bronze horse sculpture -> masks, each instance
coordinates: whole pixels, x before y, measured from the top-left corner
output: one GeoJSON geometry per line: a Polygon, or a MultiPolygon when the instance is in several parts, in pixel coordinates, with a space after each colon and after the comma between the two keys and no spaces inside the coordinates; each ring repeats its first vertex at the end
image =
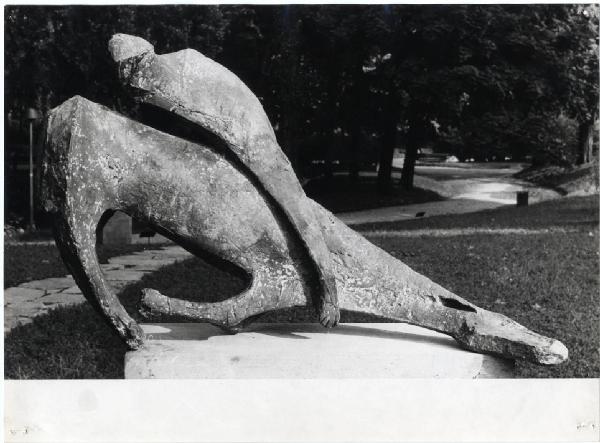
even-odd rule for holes
{"type": "Polygon", "coordinates": [[[103,315],[133,350],[142,345],[145,337],[139,325],[128,314],[103,276],[95,251],[95,231],[99,222],[119,210],[148,223],[152,228],[194,254],[222,268],[248,277],[250,284],[241,294],[218,303],[201,303],[169,298],[152,289],[144,289],[143,302],[146,310],[182,316],[235,330],[263,312],[313,303],[324,326],[336,326],[340,309],[367,313],[432,329],[452,336],[463,347],[473,351],[529,360],[541,364],[555,364],[566,360],[568,352],[562,342],[536,334],[507,317],[482,309],[451,293],[369,242],[305,195],[279,146],[261,103],[235,75],[193,49],[157,56],[149,43],[135,36],[115,35],[109,46],[122,80],[142,102],[159,110],[185,130],[175,136],[125,117],[81,97],[74,97],[49,112],[42,169],[45,193],[43,197],[45,209],[55,215],[55,238],[64,260],[86,298],[103,315]]]}

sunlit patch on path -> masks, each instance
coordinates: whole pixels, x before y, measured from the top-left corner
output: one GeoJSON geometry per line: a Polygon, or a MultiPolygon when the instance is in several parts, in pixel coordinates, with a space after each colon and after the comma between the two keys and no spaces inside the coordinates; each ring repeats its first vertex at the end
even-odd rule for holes
{"type": "Polygon", "coordinates": [[[565,233],[576,232],[576,229],[568,229],[556,227],[556,228],[533,229],[521,228],[461,228],[439,229],[428,229],[406,230],[402,231],[398,230],[385,230],[365,231],[360,233],[367,237],[395,238],[406,237],[419,237],[423,236],[438,237],[447,237],[473,235],[533,235],[557,233],[565,233]]]}

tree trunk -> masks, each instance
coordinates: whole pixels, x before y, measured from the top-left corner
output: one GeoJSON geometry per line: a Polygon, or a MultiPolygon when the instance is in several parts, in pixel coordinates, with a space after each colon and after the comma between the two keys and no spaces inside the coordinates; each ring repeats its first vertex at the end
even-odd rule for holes
{"type": "Polygon", "coordinates": [[[361,126],[356,120],[351,130],[351,136],[349,156],[349,177],[352,182],[358,181],[359,173],[359,154],[361,138],[361,126]]]}
{"type": "Polygon", "coordinates": [[[333,177],[333,153],[334,147],[336,140],[335,136],[332,134],[325,137],[325,155],[324,162],[325,160],[324,168],[323,172],[326,180],[331,180],[333,177]]]}
{"type": "Polygon", "coordinates": [[[591,161],[593,145],[593,136],[594,120],[588,120],[590,121],[583,122],[579,124],[578,135],[578,147],[577,164],[582,164],[587,163],[591,161]]]}
{"type": "Polygon", "coordinates": [[[406,149],[405,157],[402,170],[401,180],[401,184],[404,189],[409,190],[413,189],[414,173],[418,150],[418,145],[413,135],[412,137],[409,130],[409,134],[407,138],[406,149]]]}
{"type": "Polygon", "coordinates": [[[325,103],[325,113],[322,117],[323,121],[325,122],[323,134],[323,139],[325,146],[324,159],[325,163],[324,168],[324,174],[326,179],[329,180],[333,178],[333,153],[338,141],[338,136],[333,132],[337,122],[337,109],[336,105],[337,89],[338,80],[337,75],[330,75],[327,84],[327,99],[325,103]]]}
{"type": "MultiPolygon", "coordinates": [[[[360,151],[362,131],[361,131],[364,118],[366,94],[366,80],[362,70],[362,62],[355,64],[355,82],[351,90],[352,97],[350,101],[353,111],[350,120],[351,130],[351,137],[349,157],[349,176],[352,182],[358,181],[360,166],[360,151]]],[[[362,60],[361,56],[356,60],[362,60]]]]}
{"type": "Polygon", "coordinates": [[[393,187],[392,174],[392,167],[393,157],[396,141],[396,124],[395,120],[391,120],[386,123],[383,131],[380,149],[379,162],[379,167],[377,179],[377,187],[379,193],[387,193],[391,191],[393,187]]]}

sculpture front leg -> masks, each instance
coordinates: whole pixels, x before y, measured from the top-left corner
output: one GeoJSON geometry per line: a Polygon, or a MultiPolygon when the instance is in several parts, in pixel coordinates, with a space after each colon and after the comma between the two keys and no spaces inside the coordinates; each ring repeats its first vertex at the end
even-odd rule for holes
{"type": "MultiPolygon", "coordinates": [[[[144,332],[129,315],[116,296],[114,290],[104,278],[96,252],[96,228],[102,216],[108,211],[119,208],[117,200],[107,187],[103,175],[98,173],[98,169],[90,166],[87,153],[80,150],[79,136],[86,130],[84,122],[101,120],[103,115],[95,113],[100,109],[86,106],[85,101],[79,97],[74,97],[52,112],[48,118],[45,148],[45,158],[42,174],[45,195],[41,198],[46,209],[54,217],[54,236],[63,260],[85,297],[132,349],[138,348],[144,340],[144,332]]],[[[91,145],[91,149],[98,151],[100,147],[91,145]]]]}
{"type": "Polygon", "coordinates": [[[541,364],[558,364],[568,359],[568,350],[560,341],[539,335],[501,314],[485,310],[450,292],[374,245],[315,203],[326,241],[337,265],[341,289],[340,305],[342,309],[368,313],[420,326],[450,335],[465,348],[477,352],[494,354],[510,358],[523,359],[541,364]]]}

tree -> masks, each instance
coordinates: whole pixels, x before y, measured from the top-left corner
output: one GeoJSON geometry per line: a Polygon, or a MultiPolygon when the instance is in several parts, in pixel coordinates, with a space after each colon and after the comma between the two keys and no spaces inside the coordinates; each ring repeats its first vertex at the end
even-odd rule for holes
{"type": "Polygon", "coordinates": [[[157,53],[192,47],[213,58],[222,50],[221,44],[227,23],[218,7],[171,5],[146,7],[128,6],[7,6],[5,13],[6,30],[5,47],[5,57],[11,62],[6,64],[5,75],[5,110],[19,113],[26,107],[33,106],[45,112],[72,96],[78,94],[115,108],[122,107],[122,99],[115,92],[120,90],[113,62],[107,48],[108,41],[113,34],[121,32],[138,35],[156,44],[157,53]]]}
{"type": "Polygon", "coordinates": [[[523,157],[534,154],[554,162],[586,161],[590,158],[593,125],[598,116],[598,5],[470,5],[434,6],[423,5],[211,6],[170,5],[166,6],[10,6],[6,7],[5,70],[5,112],[17,117],[29,105],[45,111],[77,93],[128,114],[136,114],[136,106],[121,91],[105,44],[114,32],[138,34],[156,45],[157,53],[192,47],[217,60],[237,74],[260,98],[282,145],[297,170],[314,158],[325,159],[329,173],[334,154],[344,161],[352,177],[357,177],[363,155],[379,158],[378,188],[383,192],[392,189],[391,168],[394,147],[402,144],[406,150],[403,187],[411,188],[418,148],[430,143],[462,158],[523,157]],[[379,152],[365,152],[363,132],[375,133],[381,144],[379,152]],[[341,151],[332,153],[336,140],[343,141],[341,151]]]}
{"type": "MultiPolygon", "coordinates": [[[[554,162],[569,161],[576,151],[572,142],[569,119],[579,121],[580,153],[590,152],[590,129],[596,117],[598,100],[597,7],[573,5],[512,5],[414,6],[391,6],[381,12],[390,17],[378,52],[371,59],[380,61],[387,57],[387,63],[373,63],[373,83],[390,96],[379,94],[380,121],[390,129],[383,133],[392,134],[395,127],[403,128],[402,137],[406,152],[402,181],[404,187],[411,188],[418,147],[437,138],[454,153],[482,158],[523,157],[528,154],[542,154],[554,162]]],[[[383,187],[390,182],[391,138],[388,134],[386,141],[388,148],[381,156],[379,180],[383,187]]],[[[581,161],[587,157],[581,153],[581,161]]]]}
{"type": "MultiPolygon", "coordinates": [[[[370,31],[373,27],[371,18],[372,8],[361,5],[342,6],[338,5],[308,6],[304,18],[303,32],[305,35],[303,51],[306,55],[306,60],[318,72],[319,78],[315,91],[319,98],[316,104],[318,109],[316,114],[321,128],[324,157],[330,162],[335,130],[339,129],[342,134],[348,133],[350,141],[345,146],[345,159],[352,179],[357,179],[360,166],[360,155],[361,135],[367,109],[367,86],[362,68],[373,40],[370,31]]],[[[330,163],[327,170],[331,170],[330,163]]]]}
{"type": "Polygon", "coordinates": [[[483,6],[468,6],[462,19],[462,29],[472,29],[471,44],[468,39],[459,44],[466,56],[465,64],[472,74],[462,80],[465,99],[460,121],[456,124],[462,136],[461,143],[470,147],[470,156],[503,157],[522,158],[528,154],[554,162],[569,162],[574,160],[576,143],[569,120],[580,120],[582,115],[591,115],[598,101],[597,21],[579,5],[537,5],[483,6]]]}
{"type": "Polygon", "coordinates": [[[25,213],[28,187],[22,185],[24,177],[14,166],[22,155],[22,145],[27,143],[27,130],[21,119],[25,110],[32,106],[45,113],[74,95],[80,95],[124,113],[136,116],[138,106],[121,89],[107,45],[111,36],[118,32],[140,35],[155,44],[158,53],[193,47],[212,57],[220,53],[227,21],[217,6],[190,6],[174,5],[169,7],[107,6],[6,6],[5,11],[5,84],[4,92],[6,132],[5,130],[6,185],[11,191],[7,196],[5,204],[6,212],[25,213]]]}

